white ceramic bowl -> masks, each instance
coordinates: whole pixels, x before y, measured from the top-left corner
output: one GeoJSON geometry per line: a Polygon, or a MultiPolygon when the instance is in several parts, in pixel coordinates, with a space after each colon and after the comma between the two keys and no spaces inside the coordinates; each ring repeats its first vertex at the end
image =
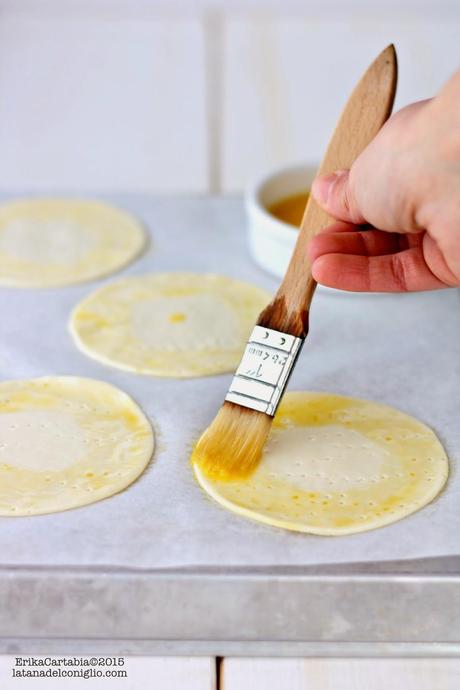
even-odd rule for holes
{"type": "Polygon", "coordinates": [[[300,165],[276,170],[261,180],[248,190],[246,197],[246,207],[249,224],[249,240],[251,253],[256,262],[265,270],[278,277],[284,276],[298,233],[297,229],[271,215],[267,209],[273,203],[291,195],[309,190],[316,173],[316,167],[300,165]]]}

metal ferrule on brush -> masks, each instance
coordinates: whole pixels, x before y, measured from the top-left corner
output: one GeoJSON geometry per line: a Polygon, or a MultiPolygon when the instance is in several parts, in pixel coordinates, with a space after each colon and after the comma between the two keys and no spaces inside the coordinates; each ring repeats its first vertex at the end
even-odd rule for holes
{"type": "Polygon", "coordinates": [[[226,401],[264,413],[270,416],[274,416],[287,384],[298,355],[304,342],[304,338],[300,338],[268,328],[256,325],[250,337],[241,361],[230,386],[226,401]]]}

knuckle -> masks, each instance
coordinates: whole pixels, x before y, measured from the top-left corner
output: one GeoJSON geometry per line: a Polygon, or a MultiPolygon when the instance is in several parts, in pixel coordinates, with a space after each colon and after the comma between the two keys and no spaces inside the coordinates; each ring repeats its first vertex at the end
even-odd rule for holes
{"type": "Polygon", "coordinates": [[[359,212],[357,203],[353,192],[353,188],[350,182],[350,178],[348,178],[347,182],[344,186],[343,191],[343,200],[342,198],[344,209],[346,210],[349,220],[355,223],[361,223],[363,219],[361,213],[359,212]]]}
{"type": "Polygon", "coordinates": [[[397,253],[392,256],[390,264],[390,268],[393,281],[398,290],[403,291],[408,291],[408,276],[410,265],[410,261],[404,261],[400,253],[397,253]]]}

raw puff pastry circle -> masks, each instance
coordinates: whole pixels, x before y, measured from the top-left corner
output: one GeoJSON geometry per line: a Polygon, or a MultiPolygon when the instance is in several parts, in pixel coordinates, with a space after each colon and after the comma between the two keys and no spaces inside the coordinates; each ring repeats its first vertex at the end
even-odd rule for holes
{"type": "Polygon", "coordinates": [[[146,242],[146,235],[141,225],[130,215],[119,209],[97,201],[69,199],[29,199],[10,202],[0,205],[0,284],[15,287],[53,287],[75,284],[99,278],[122,268],[139,254],[146,242]]]}
{"type": "Polygon", "coordinates": [[[143,413],[128,395],[107,383],[90,379],[64,376],[0,382],[0,516],[33,515],[61,511],[89,504],[117,493],[133,482],[144,470],[152,455],[154,444],[152,428],[143,413]]]}
{"type": "Polygon", "coordinates": [[[208,479],[196,465],[194,470],[199,483],[206,492],[226,509],[261,522],[291,530],[322,535],[342,535],[369,530],[397,521],[427,505],[441,490],[448,476],[448,460],[441,444],[432,430],[419,421],[391,407],[373,402],[324,393],[294,392],[285,394],[274,421],[273,430],[261,463],[249,479],[227,482],[208,479]]]}
{"type": "Polygon", "coordinates": [[[270,300],[270,295],[257,287],[223,276],[211,274],[170,273],[130,277],[107,285],[93,292],[74,309],[70,321],[70,330],[78,347],[89,356],[124,370],[166,377],[192,377],[228,372],[236,369],[257,316],[270,300]]]}

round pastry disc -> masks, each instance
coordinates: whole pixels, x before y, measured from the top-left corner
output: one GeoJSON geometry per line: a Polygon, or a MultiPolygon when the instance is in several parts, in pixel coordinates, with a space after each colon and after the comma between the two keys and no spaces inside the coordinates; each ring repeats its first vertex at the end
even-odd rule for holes
{"type": "Polygon", "coordinates": [[[102,287],[91,294],[76,307],[71,316],[70,330],[78,347],[89,356],[116,367],[138,373],[169,377],[194,377],[232,371],[237,367],[257,316],[270,300],[270,295],[257,287],[223,276],[210,274],[170,273],[127,278],[102,287]]]}
{"type": "Polygon", "coordinates": [[[129,485],[142,473],[152,455],[154,438],[151,426],[139,408],[125,393],[106,383],[96,380],[65,376],[0,382],[0,516],[33,515],[60,511],[89,504],[117,493],[129,485]]]}
{"type": "Polygon", "coordinates": [[[274,420],[273,429],[260,465],[249,479],[224,482],[207,478],[196,465],[193,469],[202,488],[226,509],[258,521],[291,530],[323,535],[341,535],[373,529],[396,521],[426,506],[442,490],[448,475],[448,460],[441,444],[432,430],[421,422],[391,407],[369,401],[324,393],[292,392],[285,395],[274,420]]]}
{"type": "Polygon", "coordinates": [[[97,201],[55,198],[13,201],[0,205],[0,284],[15,287],[51,287],[68,285],[96,279],[116,271],[134,259],[144,247],[146,240],[145,232],[139,222],[122,210],[97,201]]]}

